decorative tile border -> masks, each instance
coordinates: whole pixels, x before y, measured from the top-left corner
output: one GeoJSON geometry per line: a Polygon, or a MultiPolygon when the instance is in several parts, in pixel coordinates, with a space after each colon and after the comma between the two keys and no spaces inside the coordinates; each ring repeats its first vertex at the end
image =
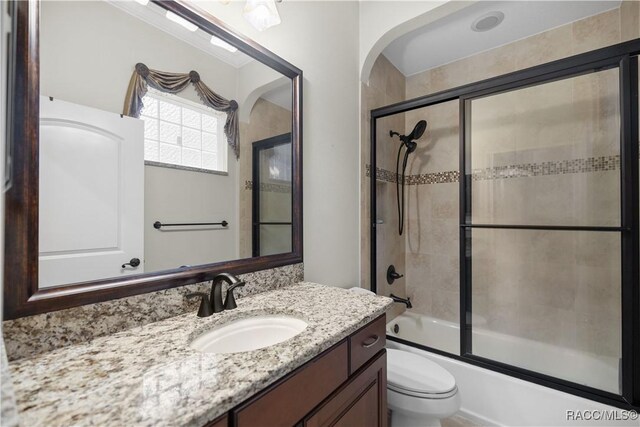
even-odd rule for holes
{"type": "MultiPolygon", "coordinates": [[[[409,175],[405,177],[405,183],[408,185],[419,185],[426,184],[447,183],[458,182],[459,178],[459,171],[446,171],[444,172],[439,172],[414,175],[409,175]]],[[[399,180],[400,176],[393,172],[381,168],[377,168],[376,173],[376,179],[385,182],[395,183],[399,180]]],[[[366,176],[370,178],[371,172],[371,166],[366,164],[366,176]]]]}
{"type": "MultiPolygon", "coordinates": [[[[620,170],[620,155],[606,156],[548,162],[518,164],[473,170],[472,180],[477,181],[555,175],[611,171],[620,170]]],[[[412,175],[407,175],[404,182],[408,185],[417,185],[447,183],[454,183],[459,182],[459,171],[440,172],[412,175]]],[[[399,175],[385,169],[377,168],[376,175],[377,180],[393,183],[398,181],[399,175]]],[[[371,177],[371,166],[366,164],[366,177],[371,177]]]]}
{"type": "Polygon", "coordinates": [[[459,171],[445,171],[447,172],[426,173],[428,174],[411,175],[406,177],[405,181],[407,185],[420,185],[429,184],[450,183],[454,183],[459,182],[459,171]]]}
{"type": "MultiPolygon", "coordinates": [[[[292,193],[292,186],[286,184],[264,183],[260,183],[260,191],[278,193],[292,193]]],[[[253,182],[250,180],[246,180],[244,190],[253,190],[253,182]]]]}
{"type": "Polygon", "coordinates": [[[548,162],[520,164],[473,170],[473,180],[475,181],[539,176],[543,176],[594,172],[611,171],[620,169],[620,155],[614,156],[606,156],[548,162]]]}
{"type": "MultiPolygon", "coordinates": [[[[376,168],[376,179],[382,181],[393,183],[397,182],[399,176],[395,173],[381,168],[376,168]]],[[[366,168],[366,176],[369,177],[371,176],[371,165],[367,163],[366,168]]]]}

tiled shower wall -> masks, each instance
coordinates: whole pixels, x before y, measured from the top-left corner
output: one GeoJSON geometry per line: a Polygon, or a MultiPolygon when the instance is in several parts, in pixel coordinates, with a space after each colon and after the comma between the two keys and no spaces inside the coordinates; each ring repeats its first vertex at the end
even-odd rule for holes
{"type": "Polygon", "coordinates": [[[407,173],[414,177],[425,176],[433,179],[415,180],[416,185],[407,185],[407,232],[405,244],[407,271],[407,292],[414,302],[415,312],[437,318],[458,323],[459,316],[459,200],[458,193],[459,144],[458,101],[451,101],[446,103],[411,111],[406,113],[406,128],[409,132],[419,120],[427,120],[428,127],[415,152],[411,155],[407,173]],[[435,177],[441,177],[434,184],[424,184],[420,182],[433,182],[435,177]]]}
{"type": "Polygon", "coordinates": [[[291,112],[275,104],[260,98],[256,102],[252,109],[248,123],[240,122],[241,141],[239,167],[239,258],[248,258],[252,256],[252,189],[251,185],[252,177],[252,143],[261,140],[291,132],[291,112]]]}
{"type": "MultiPolygon", "coordinates": [[[[382,106],[405,100],[405,77],[384,56],[380,56],[374,65],[368,85],[362,83],[362,144],[361,169],[363,176],[361,183],[361,204],[362,208],[361,235],[361,269],[362,287],[370,290],[370,207],[370,181],[366,172],[370,156],[370,124],[369,111],[382,106]]],[[[391,293],[401,297],[406,297],[405,278],[399,279],[390,287],[386,281],[386,269],[392,263],[400,273],[404,273],[405,269],[404,236],[399,236],[398,231],[395,184],[380,179],[377,188],[377,219],[383,223],[377,224],[377,280],[378,294],[387,296],[391,293]]],[[[395,163],[399,140],[389,140],[389,129],[402,133],[404,129],[404,115],[397,115],[378,121],[378,147],[377,154],[379,167],[395,173],[395,163]]],[[[387,314],[392,318],[404,311],[404,305],[394,304],[392,312],[387,314]]]]}
{"type": "MultiPolygon", "coordinates": [[[[480,122],[474,123],[474,169],[480,169],[474,185],[474,221],[501,223],[510,220],[525,223],[535,221],[579,225],[612,225],[611,209],[617,206],[616,167],[616,134],[610,130],[617,117],[615,76],[602,74],[596,78],[566,82],[562,87],[550,88],[534,94],[552,108],[537,111],[528,123],[515,116],[508,117],[509,107],[502,108],[500,102],[475,109],[503,119],[482,128],[480,122]],[[523,176],[503,179],[504,170],[519,173],[523,176]],[[563,102],[577,107],[572,111],[563,111],[563,102]],[[523,128],[509,128],[508,123],[525,124],[523,128]],[[532,191],[531,183],[540,187],[532,191]]],[[[617,254],[609,239],[590,236],[561,236],[548,232],[510,234],[499,231],[475,234],[474,256],[479,262],[474,263],[474,323],[491,330],[614,357],[619,354],[619,329],[619,270],[616,266],[617,254]]],[[[407,230],[404,241],[406,291],[414,303],[413,312],[457,323],[459,319],[458,154],[459,134],[457,101],[404,113],[405,131],[409,132],[419,119],[426,119],[430,125],[410,160],[407,193],[407,230]]],[[[638,2],[623,2],[619,8],[406,78],[406,100],[640,37],[640,8],[638,2]]],[[[367,228],[369,215],[363,211],[363,261],[368,260],[367,228]]],[[[368,135],[363,141],[363,164],[369,162],[368,135]]],[[[380,129],[378,145],[389,142],[388,129],[380,129]]],[[[368,117],[366,93],[363,87],[363,120],[368,117]]],[[[381,184],[393,188],[390,207],[395,209],[395,187],[391,184],[381,184]]],[[[368,180],[363,178],[363,197],[368,197],[368,180]]],[[[387,168],[379,162],[378,166],[395,172],[395,166],[387,168]]],[[[369,276],[363,262],[363,279],[369,276]]],[[[364,123],[363,135],[370,124],[364,123]]]]}

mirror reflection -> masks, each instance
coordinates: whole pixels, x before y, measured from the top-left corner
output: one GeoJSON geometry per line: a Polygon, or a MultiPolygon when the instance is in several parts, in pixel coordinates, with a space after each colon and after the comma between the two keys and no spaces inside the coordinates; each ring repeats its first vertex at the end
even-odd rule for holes
{"type": "Polygon", "coordinates": [[[292,89],[291,80],[221,40],[155,4],[132,1],[48,1],[41,4],[40,41],[41,98],[40,131],[39,284],[41,288],[152,272],[243,258],[291,252],[292,164],[291,136],[292,118],[292,89]]]}

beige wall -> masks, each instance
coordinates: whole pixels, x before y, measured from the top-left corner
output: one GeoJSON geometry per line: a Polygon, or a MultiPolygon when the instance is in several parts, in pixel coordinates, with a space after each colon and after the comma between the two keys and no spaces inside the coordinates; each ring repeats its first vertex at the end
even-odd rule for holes
{"type": "Polygon", "coordinates": [[[358,136],[359,94],[358,65],[358,22],[359,1],[326,2],[322,1],[299,1],[278,3],[278,9],[283,23],[262,32],[256,30],[242,18],[243,2],[230,2],[202,1],[199,5],[230,26],[304,71],[303,127],[304,248],[305,279],[325,284],[346,287],[357,285],[359,274],[359,190],[358,165],[359,151],[358,136]]]}
{"type": "MultiPolygon", "coordinates": [[[[620,309],[619,245],[616,238],[595,233],[571,234],[544,232],[480,231],[474,234],[474,324],[496,331],[585,351],[615,360],[620,351],[620,309]]],[[[614,70],[520,93],[521,97],[488,98],[474,105],[474,169],[617,155],[617,84],[614,70]]],[[[617,220],[619,170],[474,181],[473,213],[475,222],[525,222],[588,225],[615,225],[617,220]]],[[[405,99],[414,98],[640,37],[640,5],[636,2],[623,2],[621,7],[601,14],[406,78],[405,99]]],[[[459,293],[458,182],[408,185],[408,218],[405,251],[407,294],[412,297],[415,312],[454,322],[459,322],[459,293]]],[[[458,171],[459,157],[458,102],[450,102],[405,113],[405,131],[409,132],[418,120],[427,119],[429,126],[410,162],[411,175],[458,171]]],[[[363,279],[367,271],[368,178],[363,178],[362,254],[363,279]]],[[[367,111],[376,103],[370,101],[372,90],[363,85],[363,134],[368,131],[367,111]]],[[[363,165],[369,162],[369,142],[366,134],[362,141],[363,165]]]]}
{"type": "MultiPolygon", "coordinates": [[[[261,98],[255,104],[251,112],[249,123],[240,122],[241,138],[241,150],[242,154],[239,163],[239,188],[240,258],[252,257],[252,192],[251,187],[246,185],[247,181],[252,181],[252,144],[257,141],[291,132],[292,112],[261,98]]],[[[291,207],[291,194],[282,193],[282,197],[287,199],[291,207]]],[[[291,234],[279,234],[283,239],[290,238],[291,234]]]]}
{"type": "Polygon", "coordinates": [[[236,259],[238,249],[236,233],[240,226],[235,218],[236,206],[236,175],[220,175],[153,166],[145,166],[145,211],[144,218],[145,272],[151,272],[179,267],[185,265],[198,265],[236,259]],[[219,227],[197,228],[192,229],[180,228],[157,230],[153,228],[153,222],[158,221],[167,223],[178,222],[220,222],[225,219],[230,225],[225,228],[219,227]]]}

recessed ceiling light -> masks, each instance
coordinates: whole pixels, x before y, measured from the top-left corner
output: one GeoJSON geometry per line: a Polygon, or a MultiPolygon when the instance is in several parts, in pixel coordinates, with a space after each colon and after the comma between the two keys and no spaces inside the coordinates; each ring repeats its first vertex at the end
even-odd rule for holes
{"type": "Polygon", "coordinates": [[[233,46],[217,37],[213,36],[212,36],[210,41],[212,45],[222,48],[228,51],[233,53],[237,51],[238,49],[234,46],[233,46]]]}
{"type": "Polygon", "coordinates": [[[134,0],[138,3],[144,6],[146,6],[149,2],[149,0],[134,0]]]}
{"type": "Polygon", "coordinates": [[[170,20],[182,26],[188,30],[192,32],[195,32],[198,28],[196,25],[190,22],[174,13],[170,11],[166,11],[166,17],[170,20]]]}
{"type": "Polygon", "coordinates": [[[483,15],[478,18],[472,23],[471,28],[474,31],[479,32],[483,32],[488,31],[496,27],[503,21],[505,16],[502,12],[498,11],[494,11],[483,15]]]}

